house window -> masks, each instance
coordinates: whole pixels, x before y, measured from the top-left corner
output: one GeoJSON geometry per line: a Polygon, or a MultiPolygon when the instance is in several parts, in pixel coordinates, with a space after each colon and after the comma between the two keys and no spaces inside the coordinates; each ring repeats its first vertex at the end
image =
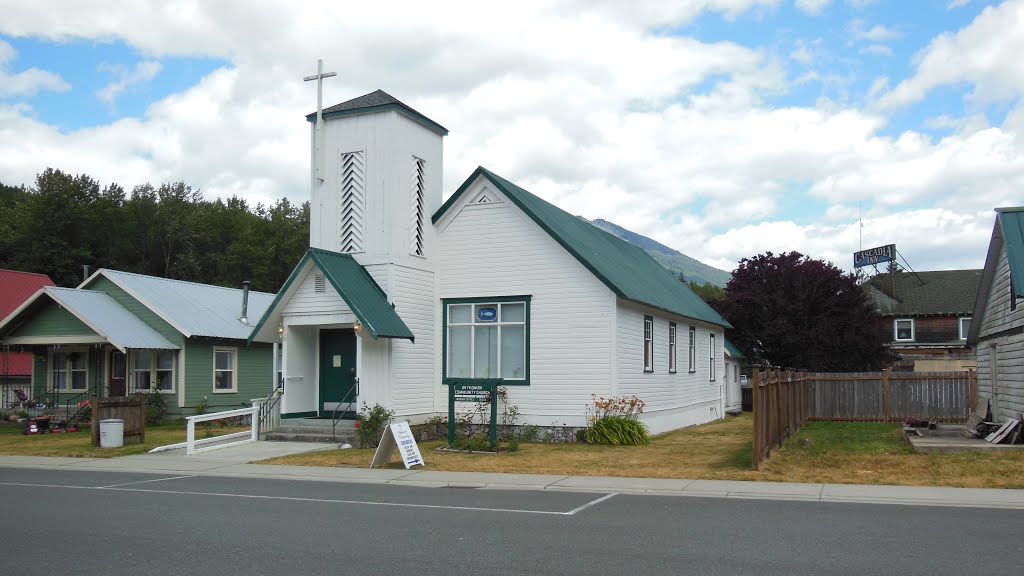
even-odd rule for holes
{"type": "Polygon", "coordinates": [[[677,345],[676,341],[677,337],[677,329],[676,324],[669,322],[669,373],[676,373],[677,369],[677,345]]]}
{"type": "Polygon", "coordinates": [[[913,341],[915,340],[914,319],[896,319],[894,322],[894,340],[898,342],[913,341]]]}
{"type": "Polygon", "coordinates": [[[52,355],[52,390],[59,391],[87,391],[87,374],[86,353],[77,351],[63,352],[54,351],[52,355]]]}
{"type": "Polygon", "coordinates": [[[218,393],[226,393],[237,392],[237,385],[236,374],[237,370],[236,357],[236,349],[232,348],[214,348],[213,392],[218,393]]]}
{"type": "Polygon", "coordinates": [[[959,318],[959,338],[962,340],[966,340],[970,329],[971,317],[966,317],[964,318],[959,318]]]}
{"type": "Polygon", "coordinates": [[[173,351],[167,350],[131,350],[130,357],[132,369],[132,386],[135,391],[145,392],[149,391],[174,392],[174,373],[175,355],[173,351]]]}
{"type": "Polygon", "coordinates": [[[716,337],[713,333],[709,335],[710,337],[709,345],[710,351],[710,363],[709,361],[710,368],[709,372],[710,376],[710,381],[713,382],[716,380],[716,337]]]}
{"type": "Polygon", "coordinates": [[[696,328],[690,325],[689,330],[689,344],[688,367],[689,373],[696,373],[696,328]]]}
{"type": "Polygon", "coordinates": [[[518,299],[472,300],[445,300],[446,342],[445,379],[477,379],[500,378],[511,384],[528,384],[529,372],[529,300],[523,297],[518,299]]]}
{"type": "Polygon", "coordinates": [[[734,381],[737,382],[739,381],[739,371],[738,373],[739,366],[738,364],[734,364],[734,381]]]}
{"type": "Polygon", "coordinates": [[[653,372],[654,361],[653,338],[653,317],[644,315],[644,372],[653,372]]]}

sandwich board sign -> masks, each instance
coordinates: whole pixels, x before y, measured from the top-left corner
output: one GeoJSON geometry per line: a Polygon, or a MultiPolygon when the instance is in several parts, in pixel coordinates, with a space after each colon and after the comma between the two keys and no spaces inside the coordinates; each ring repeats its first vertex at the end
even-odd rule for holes
{"type": "Polygon", "coordinates": [[[408,469],[415,465],[425,465],[408,422],[395,422],[386,427],[370,466],[372,468],[380,467],[389,462],[392,453],[397,446],[402,457],[405,468],[408,469]]]}

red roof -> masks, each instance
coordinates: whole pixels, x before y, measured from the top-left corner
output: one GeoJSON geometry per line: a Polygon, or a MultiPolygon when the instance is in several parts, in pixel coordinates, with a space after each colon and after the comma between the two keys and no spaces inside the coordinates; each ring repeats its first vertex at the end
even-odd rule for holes
{"type": "MultiPolygon", "coordinates": [[[[47,275],[25,272],[0,269],[0,320],[4,319],[43,286],[54,286],[53,281],[47,275]]],[[[7,355],[0,353],[0,378],[5,373],[11,375],[30,375],[32,371],[32,355],[28,353],[11,353],[7,355]],[[9,357],[9,366],[5,357],[9,357]]]]}

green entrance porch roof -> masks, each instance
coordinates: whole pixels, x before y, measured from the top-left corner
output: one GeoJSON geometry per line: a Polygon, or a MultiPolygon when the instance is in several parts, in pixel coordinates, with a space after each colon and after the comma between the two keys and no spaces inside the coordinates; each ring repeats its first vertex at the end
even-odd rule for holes
{"type": "Polygon", "coordinates": [[[160,349],[173,350],[180,349],[120,305],[105,293],[71,288],[43,287],[0,323],[0,335],[7,344],[41,344],[81,342],[96,340],[108,342],[123,352],[129,349],[160,349]],[[73,317],[67,325],[68,331],[61,331],[60,322],[44,333],[30,329],[33,318],[50,302],[54,303],[73,317]]]}
{"type": "Polygon", "coordinates": [[[296,267],[260,320],[255,326],[247,341],[252,343],[266,327],[267,322],[275,315],[279,316],[281,310],[290,298],[301,279],[307,264],[315,265],[340,296],[362,325],[374,339],[385,338],[408,339],[415,342],[414,335],[388,301],[385,293],[364,268],[350,255],[311,247],[296,267]]]}

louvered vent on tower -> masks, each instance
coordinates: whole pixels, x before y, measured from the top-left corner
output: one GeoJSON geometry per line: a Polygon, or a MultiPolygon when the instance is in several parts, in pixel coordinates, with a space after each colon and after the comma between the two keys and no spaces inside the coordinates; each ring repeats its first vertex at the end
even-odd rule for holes
{"type": "Polygon", "coordinates": [[[339,212],[339,251],[343,253],[362,252],[364,248],[364,176],[365,172],[364,153],[360,151],[341,154],[340,188],[338,208],[339,212]]]}
{"type": "Polygon", "coordinates": [[[413,255],[424,256],[425,241],[424,236],[424,219],[425,207],[424,203],[425,187],[425,161],[419,158],[413,157],[412,174],[411,207],[411,220],[410,229],[411,239],[410,250],[413,255]]]}

